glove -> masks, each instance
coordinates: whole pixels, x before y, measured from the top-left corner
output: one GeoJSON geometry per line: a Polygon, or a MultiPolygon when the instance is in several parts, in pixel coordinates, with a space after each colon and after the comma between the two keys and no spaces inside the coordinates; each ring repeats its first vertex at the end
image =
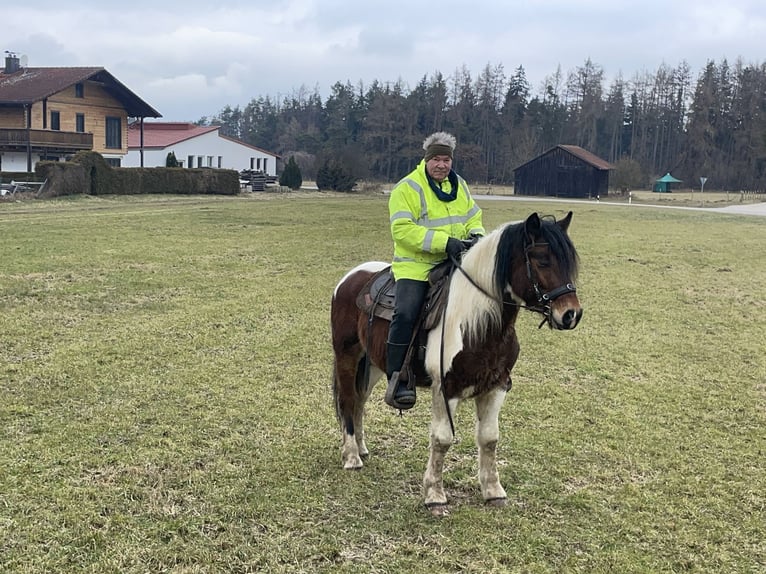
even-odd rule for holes
{"type": "Polygon", "coordinates": [[[446,248],[446,252],[449,257],[456,260],[460,259],[462,253],[468,249],[468,246],[462,241],[452,237],[447,240],[446,248]]]}

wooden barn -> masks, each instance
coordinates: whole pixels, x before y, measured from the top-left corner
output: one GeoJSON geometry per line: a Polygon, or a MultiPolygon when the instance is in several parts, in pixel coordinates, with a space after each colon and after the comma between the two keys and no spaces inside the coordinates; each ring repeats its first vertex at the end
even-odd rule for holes
{"type": "Polygon", "coordinates": [[[591,198],[608,196],[609,171],[614,168],[611,164],[579,146],[569,145],[558,145],[539,156],[514,169],[515,184],[514,195],[591,198]]]}

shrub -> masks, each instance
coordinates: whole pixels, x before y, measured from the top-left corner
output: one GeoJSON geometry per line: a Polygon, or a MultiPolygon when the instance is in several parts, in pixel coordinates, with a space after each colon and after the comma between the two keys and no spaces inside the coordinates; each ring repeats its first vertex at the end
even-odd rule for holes
{"type": "Polygon", "coordinates": [[[166,167],[179,167],[179,163],[173,151],[172,151],[167,154],[166,161],[166,167]]]}
{"type": "Polygon", "coordinates": [[[279,182],[280,186],[284,186],[294,190],[299,189],[303,183],[301,171],[295,160],[294,156],[291,156],[289,161],[279,178],[279,182]]]}
{"type": "Polygon", "coordinates": [[[356,184],[356,178],[338,162],[333,160],[326,160],[317,173],[316,183],[319,190],[329,190],[345,192],[352,192],[356,184]]]}

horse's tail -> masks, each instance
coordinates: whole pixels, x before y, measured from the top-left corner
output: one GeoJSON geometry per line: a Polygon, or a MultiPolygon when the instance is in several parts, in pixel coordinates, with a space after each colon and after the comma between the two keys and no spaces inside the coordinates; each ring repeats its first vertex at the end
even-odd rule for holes
{"type": "Polygon", "coordinates": [[[341,423],[341,415],[339,399],[339,384],[337,368],[337,359],[334,359],[332,369],[332,388],[333,402],[336,418],[341,423]]]}
{"type": "Polygon", "coordinates": [[[354,435],[354,412],[363,406],[367,396],[369,387],[370,367],[366,353],[358,362],[355,369],[353,387],[342,387],[338,371],[337,359],[333,360],[332,379],[332,387],[333,401],[336,417],[339,423],[350,435],[354,435]]]}

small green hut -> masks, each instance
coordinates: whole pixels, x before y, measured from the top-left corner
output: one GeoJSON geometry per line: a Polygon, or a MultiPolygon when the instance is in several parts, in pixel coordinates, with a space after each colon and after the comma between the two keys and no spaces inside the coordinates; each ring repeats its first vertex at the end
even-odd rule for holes
{"type": "Polygon", "coordinates": [[[668,172],[663,177],[658,179],[655,183],[653,187],[653,192],[668,193],[672,192],[671,184],[676,183],[681,183],[682,181],[675,178],[668,172]]]}

